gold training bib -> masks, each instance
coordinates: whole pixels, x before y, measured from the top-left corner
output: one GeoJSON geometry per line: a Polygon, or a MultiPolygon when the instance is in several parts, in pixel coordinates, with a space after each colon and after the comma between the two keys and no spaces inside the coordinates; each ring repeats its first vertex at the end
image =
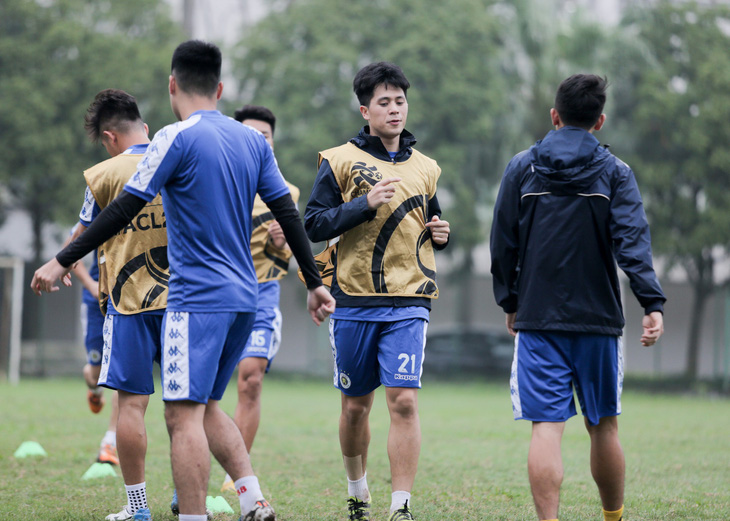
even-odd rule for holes
{"type": "Polygon", "coordinates": [[[396,163],[377,159],[350,143],[320,153],[319,161],[328,160],[341,190],[344,202],[348,202],[369,192],[378,181],[395,177],[402,178],[397,184],[395,194],[389,203],[378,208],[376,217],[342,234],[337,245],[337,282],[344,293],[355,296],[412,296],[437,298],[436,269],[431,237],[425,225],[428,214],[428,201],[435,195],[437,181],[441,172],[436,162],[415,150],[407,161],[396,163]]]}
{"type": "MultiPolygon", "coordinates": [[[[98,250],[99,270],[99,297],[101,309],[106,313],[107,299],[111,297],[114,308],[121,314],[130,314],[165,308],[167,303],[169,268],[167,253],[166,221],[161,198],[159,194],[142,209],[127,227],[100,246],[98,250]]],[[[84,177],[98,205],[103,209],[121,192],[128,179],[136,172],[136,166],[142,156],[137,154],[121,154],[84,171],[84,177]]]]}
{"type": "MultiPolygon", "coordinates": [[[[276,248],[271,241],[268,232],[269,227],[274,217],[266,205],[257,194],[254,201],[253,212],[252,232],[250,246],[253,261],[259,283],[275,280],[279,280],[287,274],[291,252],[288,248],[282,249],[276,248]]],[[[299,189],[293,185],[287,182],[293,201],[297,203],[299,196],[299,189]]]]}

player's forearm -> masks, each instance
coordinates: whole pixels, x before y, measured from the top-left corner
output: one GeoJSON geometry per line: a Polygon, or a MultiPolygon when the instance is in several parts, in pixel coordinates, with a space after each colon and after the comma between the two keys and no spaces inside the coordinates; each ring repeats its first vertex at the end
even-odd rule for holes
{"type": "Polygon", "coordinates": [[[298,212],[290,194],[288,194],[266,204],[272,212],[283,231],[287,242],[301,269],[308,289],[313,289],[322,285],[320,274],[316,267],[308,240],[298,212]]]}
{"type": "Polygon", "coordinates": [[[84,233],[57,254],[56,259],[62,266],[67,267],[76,262],[119,232],[133,219],[146,204],[145,200],[127,192],[123,192],[98,215],[84,233]]]}
{"type": "Polygon", "coordinates": [[[323,160],[320,166],[304,216],[304,226],[311,241],[319,242],[331,239],[365,222],[373,219],[378,211],[369,209],[366,196],[358,197],[347,203],[343,201],[342,194],[327,160],[323,160]]]}

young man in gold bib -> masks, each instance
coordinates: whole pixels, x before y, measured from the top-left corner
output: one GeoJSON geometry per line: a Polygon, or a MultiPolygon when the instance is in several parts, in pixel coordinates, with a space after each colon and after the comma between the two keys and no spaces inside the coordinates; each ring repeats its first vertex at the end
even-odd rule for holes
{"type": "Polygon", "coordinates": [[[341,392],[342,408],[339,425],[339,436],[348,482],[349,520],[368,520],[371,499],[367,483],[366,466],[370,438],[369,417],[376,388],[384,384],[391,421],[388,442],[392,484],[390,521],[412,520],[410,494],[415,478],[421,442],[417,400],[431,300],[438,297],[434,251],[445,248],[449,239],[449,223],[440,219],[441,211],[436,195],[436,185],[441,171],[436,162],[414,149],[415,139],[405,128],[408,110],[406,94],[410,85],[402,70],[392,63],[381,62],[368,65],[357,73],[352,85],[360,103],[360,112],[368,124],[347,144],[321,152],[319,156],[319,170],[305,214],[305,227],[312,242],[337,241],[332,260],[335,267],[330,289],[338,304],[330,322],[330,339],[335,363],[334,384],[341,392]]]}

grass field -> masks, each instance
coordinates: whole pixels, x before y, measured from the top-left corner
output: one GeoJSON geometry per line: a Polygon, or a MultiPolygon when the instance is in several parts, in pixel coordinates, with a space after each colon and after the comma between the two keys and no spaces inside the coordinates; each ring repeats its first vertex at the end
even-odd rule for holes
{"type": "MultiPolygon", "coordinates": [[[[527,483],[526,455],[531,425],[513,421],[507,386],[472,383],[437,383],[427,381],[420,395],[423,447],[412,501],[418,521],[455,520],[536,520],[527,483]]],[[[118,511],[126,501],[121,476],[85,481],[80,478],[93,461],[107,422],[107,410],[95,417],[87,409],[81,375],[77,379],[25,380],[15,387],[0,382],[0,520],[103,520],[107,514],[118,511]],[[12,452],[25,440],[38,441],[49,454],[46,458],[15,459],[12,452]]],[[[626,520],[727,520],[730,516],[730,400],[647,394],[625,391],[620,425],[627,463],[626,520]]],[[[346,488],[337,435],[339,398],[328,377],[315,381],[273,377],[266,380],[262,423],[253,452],[253,464],[267,496],[277,510],[280,521],[343,520],[346,488]]],[[[560,520],[601,520],[598,497],[588,469],[588,439],[579,417],[568,422],[563,445],[565,471],[560,520]]],[[[159,391],[152,397],[147,416],[148,439],[147,480],[151,510],[156,521],[175,520],[169,510],[172,483],[168,453],[169,445],[159,391]]],[[[386,520],[390,497],[388,462],[385,450],[388,420],[383,393],[379,392],[371,419],[372,439],[367,471],[373,499],[373,520],[386,520]]],[[[218,495],[224,472],[214,462],[208,495],[218,495]]],[[[232,413],[235,397],[232,385],[222,403],[232,413]]],[[[236,496],[226,492],[228,502],[238,514],[236,496]]],[[[230,515],[218,514],[215,519],[235,519],[230,515]]]]}

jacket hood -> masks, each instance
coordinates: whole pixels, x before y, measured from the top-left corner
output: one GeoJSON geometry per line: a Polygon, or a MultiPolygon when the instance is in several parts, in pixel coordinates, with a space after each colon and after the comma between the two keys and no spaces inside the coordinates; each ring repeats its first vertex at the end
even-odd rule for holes
{"type": "Polygon", "coordinates": [[[537,142],[530,148],[530,160],[532,168],[546,183],[549,190],[557,193],[572,194],[578,193],[590,187],[594,182],[606,169],[606,164],[613,156],[606,148],[602,147],[597,139],[590,133],[583,129],[575,127],[564,127],[558,130],[549,132],[544,139],[537,142]]]}

